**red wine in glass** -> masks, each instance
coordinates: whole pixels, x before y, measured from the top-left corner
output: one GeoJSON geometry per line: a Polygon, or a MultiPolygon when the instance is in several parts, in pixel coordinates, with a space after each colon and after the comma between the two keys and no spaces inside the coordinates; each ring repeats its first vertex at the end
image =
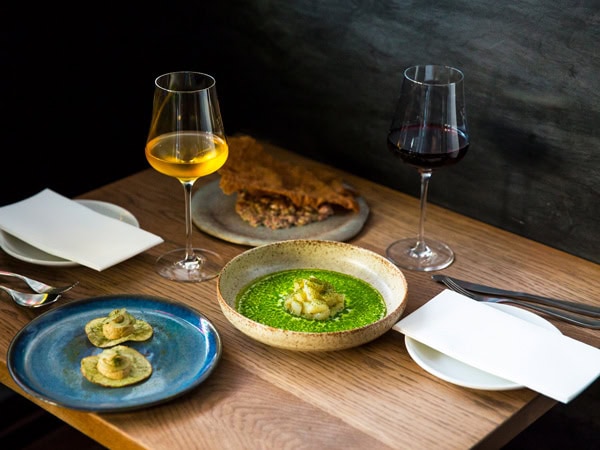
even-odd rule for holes
{"type": "Polygon", "coordinates": [[[450,247],[442,242],[424,237],[424,228],[428,186],[433,171],[439,168],[455,164],[465,156],[469,147],[469,138],[463,88],[463,74],[459,69],[441,65],[420,65],[407,68],[404,72],[401,93],[387,138],[387,148],[405,163],[417,169],[421,180],[419,231],[416,238],[406,238],[395,241],[386,248],[386,256],[399,267],[410,270],[427,271],[440,270],[449,266],[454,260],[454,253],[450,247]]]}
{"type": "Polygon", "coordinates": [[[433,169],[457,163],[463,158],[469,147],[468,137],[462,131],[438,125],[410,125],[403,128],[391,130],[388,136],[388,149],[401,158],[403,162],[415,167],[423,169],[433,169]]]}

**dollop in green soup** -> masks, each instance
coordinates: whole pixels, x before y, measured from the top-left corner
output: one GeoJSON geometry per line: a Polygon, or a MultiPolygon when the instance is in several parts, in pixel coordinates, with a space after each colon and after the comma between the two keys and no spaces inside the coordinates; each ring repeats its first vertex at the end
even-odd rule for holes
{"type": "Polygon", "coordinates": [[[256,322],[273,327],[292,331],[313,332],[328,332],[348,330],[368,325],[381,319],[387,314],[386,305],[381,293],[368,283],[355,277],[338,272],[318,269],[293,269],[269,274],[256,280],[241,290],[236,299],[236,307],[237,311],[256,322]],[[313,320],[297,316],[288,312],[284,306],[284,300],[294,289],[294,279],[309,278],[311,275],[332,284],[337,292],[345,295],[345,308],[334,316],[326,320],[313,320]]]}

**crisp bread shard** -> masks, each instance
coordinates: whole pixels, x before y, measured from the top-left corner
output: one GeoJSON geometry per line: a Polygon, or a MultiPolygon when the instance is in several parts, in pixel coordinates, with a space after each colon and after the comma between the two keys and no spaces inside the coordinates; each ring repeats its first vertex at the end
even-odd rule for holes
{"type": "Polygon", "coordinates": [[[309,169],[303,166],[276,159],[264,150],[263,146],[250,136],[235,136],[228,138],[229,150],[228,160],[220,170],[220,188],[227,195],[243,192],[255,197],[268,196],[281,196],[290,200],[292,204],[299,208],[308,207],[317,210],[324,205],[335,205],[344,209],[355,212],[359,211],[359,205],[356,199],[356,192],[346,186],[338,176],[327,169],[315,168],[309,169]]]}

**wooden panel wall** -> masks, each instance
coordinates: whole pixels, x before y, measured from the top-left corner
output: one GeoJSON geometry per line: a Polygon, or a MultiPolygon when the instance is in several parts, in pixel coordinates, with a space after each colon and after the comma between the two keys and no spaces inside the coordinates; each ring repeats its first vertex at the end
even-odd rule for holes
{"type": "Polygon", "coordinates": [[[149,121],[154,77],[166,71],[189,69],[205,71],[216,75],[224,120],[229,133],[246,132],[418,196],[418,174],[388,153],[385,140],[404,68],[417,63],[438,63],[456,66],[464,70],[472,144],[462,163],[433,174],[429,201],[600,263],[600,3],[596,0],[526,0],[512,3],[492,0],[401,1],[293,0],[282,2],[262,0],[225,0],[218,2],[172,3],[149,20],[142,20],[138,10],[127,6],[117,10],[106,5],[73,21],[54,8],[31,17],[30,11],[9,12],[2,34],[8,52],[3,78],[13,88],[5,92],[3,107],[11,117],[2,124],[10,149],[4,148],[3,172],[17,173],[24,185],[16,189],[12,180],[0,179],[3,204],[48,186],[70,196],[148,166],[142,153],[149,121]],[[68,161],[75,170],[62,166],[68,161]]]}
{"type": "Polygon", "coordinates": [[[592,260],[600,261],[600,110],[600,2],[535,0],[502,3],[494,0],[421,2],[401,1],[324,1],[297,0],[290,2],[249,2],[235,10],[231,45],[243,48],[235,85],[247,105],[237,121],[299,151],[312,154],[403,191],[418,195],[417,173],[386,152],[385,139],[404,68],[417,63],[438,63],[456,66],[464,70],[472,142],[468,155],[459,165],[436,172],[431,180],[430,201],[592,260]]]}

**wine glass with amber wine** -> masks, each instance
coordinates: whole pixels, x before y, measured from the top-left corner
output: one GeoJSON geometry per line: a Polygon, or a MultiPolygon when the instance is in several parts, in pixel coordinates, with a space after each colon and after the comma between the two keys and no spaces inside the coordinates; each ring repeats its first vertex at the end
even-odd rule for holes
{"type": "Polygon", "coordinates": [[[456,68],[440,65],[418,65],[405,69],[403,76],[403,81],[400,95],[387,139],[387,147],[405,163],[415,167],[420,175],[421,182],[420,201],[420,221],[418,235],[414,238],[406,238],[393,242],[386,250],[387,257],[401,268],[419,271],[433,271],[448,267],[454,260],[454,253],[448,245],[439,241],[425,237],[424,232],[428,187],[433,171],[457,163],[465,156],[470,142],[466,116],[463,81],[464,77],[462,72],[456,68]]]}
{"type": "Polygon", "coordinates": [[[191,210],[192,188],[197,179],[215,172],[222,167],[228,157],[228,146],[225,135],[217,96],[215,79],[207,74],[188,71],[181,71],[164,74],[156,78],[151,123],[145,150],[146,157],[150,165],[158,172],[177,179],[183,185],[185,204],[186,247],[165,253],[157,259],[155,266],[157,272],[162,276],[171,280],[187,282],[198,282],[211,279],[217,276],[223,265],[223,258],[213,251],[193,247],[192,234],[193,226],[191,210]]]}

